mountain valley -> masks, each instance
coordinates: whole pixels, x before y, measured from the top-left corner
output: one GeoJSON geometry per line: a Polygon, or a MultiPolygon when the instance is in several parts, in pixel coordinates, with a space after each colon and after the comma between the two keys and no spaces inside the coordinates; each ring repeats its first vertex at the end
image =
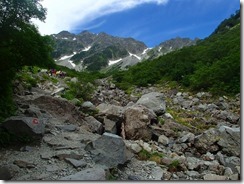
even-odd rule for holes
{"type": "Polygon", "coordinates": [[[242,177],[241,154],[241,109],[240,38],[241,34],[240,19],[240,11],[236,11],[229,19],[223,20],[210,36],[204,39],[193,39],[176,37],[161,43],[152,49],[142,42],[131,38],[122,38],[109,35],[103,32],[96,34],[86,31],[76,34],[65,31],[49,36],[40,36],[34,26],[23,24],[21,28],[11,32],[0,43],[0,59],[4,62],[0,69],[0,176],[0,180],[31,181],[103,181],[154,181],[183,181],[187,180],[202,181],[240,181],[242,177]],[[18,30],[23,30],[23,36],[18,30]]]}

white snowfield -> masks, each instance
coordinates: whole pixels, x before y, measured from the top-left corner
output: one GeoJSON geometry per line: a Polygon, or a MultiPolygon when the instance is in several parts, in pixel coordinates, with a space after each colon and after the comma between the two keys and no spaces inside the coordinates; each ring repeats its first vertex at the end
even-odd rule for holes
{"type": "Polygon", "coordinates": [[[72,62],[74,61],[68,60],[68,61],[75,69],[76,65],[72,62]]]}
{"type": "Polygon", "coordinates": [[[117,60],[109,60],[109,65],[111,65],[116,63],[122,60],[122,58],[121,58],[117,60]]]}
{"type": "Polygon", "coordinates": [[[129,52],[131,58],[131,56],[133,56],[137,58],[139,60],[141,60],[141,57],[138,56],[129,52]]]}
{"type": "Polygon", "coordinates": [[[76,52],[72,52],[74,53],[71,55],[66,55],[60,58],[59,60],[65,60],[70,58],[76,54],[76,52]]]}
{"type": "Polygon", "coordinates": [[[91,46],[87,46],[89,47],[85,47],[82,51],[86,51],[90,50],[91,46]]]}
{"type": "Polygon", "coordinates": [[[146,48],[142,53],[142,54],[146,54],[146,52],[151,48],[146,48]]]}

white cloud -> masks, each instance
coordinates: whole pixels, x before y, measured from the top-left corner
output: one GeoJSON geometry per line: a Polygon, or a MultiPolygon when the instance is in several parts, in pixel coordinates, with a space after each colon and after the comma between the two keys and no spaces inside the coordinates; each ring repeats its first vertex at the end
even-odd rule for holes
{"type": "Polygon", "coordinates": [[[41,22],[38,20],[33,20],[34,23],[39,27],[39,31],[43,34],[50,34],[57,33],[63,30],[72,30],[75,26],[80,25],[85,25],[90,22],[102,16],[122,11],[133,8],[139,5],[147,3],[155,3],[159,5],[166,4],[169,0],[68,0],[70,1],[64,0],[44,0],[40,3],[47,9],[47,14],[46,18],[45,23],[41,22]]]}

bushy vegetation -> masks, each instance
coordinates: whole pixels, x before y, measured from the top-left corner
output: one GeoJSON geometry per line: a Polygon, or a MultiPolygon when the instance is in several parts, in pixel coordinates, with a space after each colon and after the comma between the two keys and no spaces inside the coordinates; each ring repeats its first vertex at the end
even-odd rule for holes
{"type": "Polygon", "coordinates": [[[56,69],[59,70],[63,71],[70,77],[75,77],[79,80],[78,81],[77,83],[71,82],[67,83],[69,88],[70,89],[66,90],[62,97],[67,99],[69,100],[78,99],[82,102],[83,101],[90,100],[91,96],[91,95],[95,89],[95,80],[100,78],[104,78],[106,74],[102,74],[98,72],[91,72],[83,71],[85,72],[80,72],[70,69],[66,67],[61,66],[57,66],[56,69]]]}
{"type": "Polygon", "coordinates": [[[152,61],[146,61],[130,68],[126,71],[113,71],[113,77],[118,86],[123,89],[127,89],[134,85],[139,86],[146,86],[149,84],[155,84],[164,81],[176,81],[177,83],[196,91],[201,90],[209,91],[215,94],[235,94],[240,92],[240,17],[239,11],[229,19],[224,21],[214,34],[211,35],[207,38],[198,42],[196,46],[192,46],[184,48],[160,57],[152,61]],[[228,27],[223,30],[223,25],[229,25],[228,20],[230,20],[232,27],[228,27]]]}

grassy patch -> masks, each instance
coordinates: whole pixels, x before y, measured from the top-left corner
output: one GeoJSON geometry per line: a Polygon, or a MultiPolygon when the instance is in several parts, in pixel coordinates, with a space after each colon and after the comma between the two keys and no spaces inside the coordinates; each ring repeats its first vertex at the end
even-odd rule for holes
{"type": "Polygon", "coordinates": [[[198,132],[201,132],[210,128],[214,126],[210,124],[206,124],[200,117],[197,111],[188,111],[181,109],[167,109],[167,113],[168,112],[172,115],[174,120],[178,123],[185,126],[198,132]]]}
{"type": "Polygon", "coordinates": [[[147,160],[154,161],[159,164],[161,163],[161,159],[162,159],[164,155],[161,153],[155,152],[151,153],[147,151],[144,149],[142,149],[138,154],[138,159],[141,160],[147,160]]]}

